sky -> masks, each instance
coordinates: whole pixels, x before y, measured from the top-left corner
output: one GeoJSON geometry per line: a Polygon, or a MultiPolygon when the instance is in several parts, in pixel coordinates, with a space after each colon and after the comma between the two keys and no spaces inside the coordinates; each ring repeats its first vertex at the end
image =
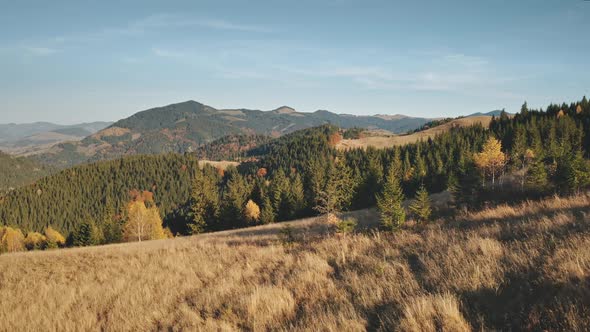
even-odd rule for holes
{"type": "Polygon", "coordinates": [[[315,0],[183,1],[146,0],[128,1],[59,1],[0,0],[0,123],[46,121],[67,124],[99,120],[114,121],[145,109],[193,99],[216,108],[244,108],[270,110],[285,104],[305,113],[320,109],[349,114],[402,114],[425,117],[456,116],[505,108],[509,112],[518,111],[525,99],[530,107],[543,107],[552,102],[573,102],[590,93],[590,1],[579,0],[459,1],[392,1],[315,0]]]}

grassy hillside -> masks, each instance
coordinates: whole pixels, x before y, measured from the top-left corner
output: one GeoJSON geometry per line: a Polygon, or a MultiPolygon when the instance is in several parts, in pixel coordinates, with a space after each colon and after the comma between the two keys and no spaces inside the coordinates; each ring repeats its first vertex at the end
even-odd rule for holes
{"type": "Polygon", "coordinates": [[[489,127],[492,117],[483,115],[481,116],[473,116],[455,119],[440,125],[410,134],[403,135],[387,134],[377,131],[374,134],[363,137],[351,139],[344,139],[339,142],[336,147],[341,150],[372,147],[377,148],[389,148],[397,146],[415,143],[421,141],[425,141],[430,138],[433,138],[442,133],[447,132],[453,128],[473,126],[479,124],[486,128],[489,127]]]}
{"type": "MultiPolygon", "coordinates": [[[[293,223],[290,232],[295,242],[287,244],[280,224],[185,238],[108,246],[0,255],[0,321],[6,330],[42,330],[50,326],[62,331],[101,330],[331,330],[335,331],[394,330],[408,331],[529,330],[557,330],[584,331],[590,324],[590,256],[587,249],[590,244],[590,196],[583,195],[570,198],[556,198],[514,206],[499,206],[422,226],[410,224],[397,234],[373,232],[343,236],[335,235],[329,226],[317,227],[321,221],[312,219],[293,223]]],[[[356,216],[362,224],[375,219],[369,211],[356,216]]]]}

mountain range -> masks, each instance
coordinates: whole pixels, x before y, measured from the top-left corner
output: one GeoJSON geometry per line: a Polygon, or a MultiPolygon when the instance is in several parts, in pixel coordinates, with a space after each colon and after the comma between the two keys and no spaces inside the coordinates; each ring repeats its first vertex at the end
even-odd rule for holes
{"type": "Polygon", "coordinates": [[[217,109],[195,101],[188,101],[145,110],[118,121],[101,130],[77,141],[59,143],[37,153],[37,157],[44,163],[60,167],[66,167],[80,163],[111,159],[127,155],[142,154],[155,154],[171,152],[183,153],[195,151],[205,144],[229,135],[260,135],[276,137],[302,129],[330,124],[345,128],[357,127],[386,130],[395,133],[401,133],[418,128],[431,120],[400,115],[390,116],[379,115],[373,116],[360,116],[345,114],[338,114],[323,110],[310,113],[299,112],[288,106],[283,106],[270,111],[243,109],[217,109]]]}
{"type": "Polygon", "coordinates": [[[34,122],[36,123],[18,124],[13,123],[7,124],[0,124],[0,150],[13,154],[22,156],[32,154],[61,142],[74,141],[78,141],[111,125],[113,122],[99,122],[85,123],[70,125],[63,125],[46,122],[34,122]]]}
{"type": "MultiPolygon", "coordinates": [[[[39,122],[28,124],[0,124],[0,150],[16,156],[32,156],[42,163],[54,167],[63,168],[86,162],[112,159],[127,155],[144,154],[156,154],[172,152],[181,153],[199,151],[208,143],[230,136],[242,136],[253,137],[257,141],[264,140],[260,137],[277,137],[302,129],[330,124],[343,128],[355,128],[378,129],[397,134],[404,133],[420,128],[434,119],[428,118],[412,117],[398,114],[394,115],[380,114],[372,116],[364,115],[339,114],[324,110],[312,112],[299,112],[288,106],[282,106],[270,111],[246,109],[219,109],[191,100],[183,102],[141,111],[129,117],[115,122],[97,122],[72,125],[61,125],[45,122],[39,122]]],[[[498,111],[486,113],[475,113],[469,116],[483,115],[497,115],[498,111]]]]}

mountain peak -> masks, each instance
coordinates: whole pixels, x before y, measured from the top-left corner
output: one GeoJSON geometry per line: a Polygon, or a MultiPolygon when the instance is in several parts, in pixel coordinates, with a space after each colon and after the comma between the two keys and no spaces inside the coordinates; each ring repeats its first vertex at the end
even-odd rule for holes
{"type": "Polygon", "coordinates": [[[400,114],[393,114],[395,115],[387,114],[378,114],[374,116],[385,120],[397,120],[405,118],[408,118],[408,116],[400,114]]]}
{"type": "Polygon", "coordinates": [[[285,114],[296,113],[296,111],[294,108],[287,106],[282,106],[278,108],[273,110],[272,112],[280,114],[285,114]]]}

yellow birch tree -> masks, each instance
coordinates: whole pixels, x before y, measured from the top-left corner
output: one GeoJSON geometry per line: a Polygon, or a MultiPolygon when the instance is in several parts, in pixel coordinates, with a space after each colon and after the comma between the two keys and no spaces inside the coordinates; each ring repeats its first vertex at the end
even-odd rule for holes
{"type": "Polygon", "coordinates": [[[476,165],[482,172],[484,185],[487,174],[491,177],[493,188],[495,184],[496,175],[503,170],[507,160],[506,154],[502,152],[502,147],[501,142],[493,137],[490,137],[484,144],[482,152],[474,154],[474,161],[476,165]]]}

